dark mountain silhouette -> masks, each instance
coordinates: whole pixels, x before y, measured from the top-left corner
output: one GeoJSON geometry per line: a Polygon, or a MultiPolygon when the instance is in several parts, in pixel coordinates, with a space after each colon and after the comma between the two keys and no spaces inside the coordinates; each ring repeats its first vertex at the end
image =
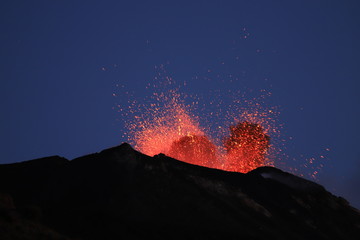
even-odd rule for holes
{"type": "Polygon", "coordinates": [[[321,186],[315,183],[271,167],[262,167],[245,174],[222,171],[184,163],[161,154],[151,157],[142,154],[132,149],[130,145],[125,143],[119,146],[69,161],[57,156],[50,157],[19,163],[0,165],[0,239],[194,239],[360,239],[360,216],[359,211],[351,207],[345,199],[332,195],[321,186]]]}

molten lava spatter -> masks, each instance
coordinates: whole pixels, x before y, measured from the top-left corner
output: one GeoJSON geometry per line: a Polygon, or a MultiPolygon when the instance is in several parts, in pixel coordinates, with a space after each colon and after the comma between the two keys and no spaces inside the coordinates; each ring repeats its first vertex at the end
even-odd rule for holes
{"type": "Polygon", "coordinates": [[[190,163],[203,166],[210,167],[216,166],[217,160],[217,149],[215,145],[205,136],[191,135],[187,135],[189,136],[184,136],[179,139],[174,141],[171,146],[170,150],[168,154],[171,157],[190,163]]]}
{"type": "Polygon", "coordinates": [[[211,141],[204,128],[201,128],[197,117],[191,114],[190,107],[184,104],[177,90],[173,90],[166,93],[158,94],[153,95],[155,101],[148,106],[143,106],[141,112],[135,116],[135,120],[131,123],[132,139],[135,144],[135,148],[145,154],[152,156],[161,153],[188,163],[230,171],[247,172],[264,165],[271,165],[267,159],[267,155],[270,144],[270,138],[261,123],[267,123],[260,116],[260,114],[252,114],[243,112],[239,114],[241,119],[251,119],[249,120],[238,121],[237,125],[231,126],[229,136],[227,137],[221,136],[222,132],[218,135],[217,139],[225,139],[225,141],[211,141]],[[258,123],[250,122],[250,120],[257,120],[258,123]]]}
{"type": "MultiPolygon", "coordinates": [[[[280,112],[277,106],[268,106],[267,99],[271,96],[271,92],[263,89],[256,93],[256,97],[253,96],[253,91],[241,91],[230,88],[233,80],[230,74],[229,90],[214,89],[209,91],[210,96],[200,98],[197,94],[186,95],[180,92],[180,88],[186,88],[188,84],[178,85],[167,73],[163,65],[155,66],[157,72],[153,82],[149,82],[145,88],[148,93],[143,99],[134,98],[134,92],[130,91],[123,92],[129,97],[126,106],[117,105],[125,121],[127,131],[123,134],[138,151],[151,156],[161,153],[188,163],[225,170],[245,173],[261,166],[275,166],[276,160],[276,166],[301,176],[306,171],[301,168],[315,168],[311,170],[310,176],[314,179],[323,165],[317,166],[313,164],[315,157],[309,157],[304,165],[300,162],[305,158],[302,155],[297,167],[289,167],[286,162],[289,157],[286,153],[285,140],[280,132],[283,126],[277,122],[280,112]]],[[[320,159],[323,159],[325,154],[321,154],[320,159]]],[[[193,80],[200,80],[197,76],[193,80]]],[[[207,82],[212,79],[206,78],[207,82]]]]}
{"type": "Polygon", "coordinates": [[[230,171],[247,172],[264,165],[272,165],[267,156],[271,148],[269,135],[276,134],[276,128],[274,127],[271,110],[262,109],[259,101],[243,101],[239,99],[239,93],[228,107],[220,106],[221,100],[219,103],[211,102],[211,106],[218,106],[219,111],[207,114],[210,120],[205,122],[219,124],[214,128],[201,126],[198,116],[194,114],[193,107],[198,104],[198,99],[193,100],[190,104],[185,104],[186,95],[180,94],[179,87],[175,87],[173,80],[166,75],[165,78],[159,71],[150,99],[146,99],[147,103],[140,104],[136,101],[130,102],[130,111],[133,117],[128,124],[130,142],[134,144],[136,149],[143,153],[151,156],[161,153],[188,163],[230,171]],[[221,117],[221,121],[210,117],[221,117]],[[160,79],[164,80],[162,87],[160,79]],[[234,125],[227,131],[230,125],[234,125]]]}
{"type": "Polygon", "coordinates": [[[258,124],[245,121],[246,122],[241,122],[234,126],[230,126],[230,136],[226,138],[224,144],[227,152],[226,159],[225,168],[231,171],[243,172],[247,172],[261,166],[264,166],[266,162],[266,153],[269,148],[270,144],[270,138],[264,131],[263,127],[258,124]]]}
{"type": "MultiPolygon", "coordinates": [[[[175,89],[164,94],[153,94],[155,102],[150,104],[150,107],[142,107],[143,112],[142,112],[135,116],[135,120],[129,126],[131,130],[132,140],[135,144],[135,148],[145,154],[152,156],[161,153],[163,153],[175,158],[175,155],[170,155],[170,148],[173,143],[186,136],[204,136],[205,134],[200,127],[195,117],[191,115],[187,108],[188,108],[184,103],[180,101],[180,96],[175,89]]],[[[195,163],[194,161],[188,160],[190,162],[195,163]]]]}

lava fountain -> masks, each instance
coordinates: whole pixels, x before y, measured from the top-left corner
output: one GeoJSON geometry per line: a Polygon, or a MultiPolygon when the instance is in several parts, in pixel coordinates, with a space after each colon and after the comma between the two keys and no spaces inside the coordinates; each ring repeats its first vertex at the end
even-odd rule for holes
{"type": "MultiPolygon", "coordinates": [[[[155,102],[150,104],[150,106],[141,106],[142,111],[138,109],[139,114],[134,116],[134,121],[129,124],[131,138],[131,142],[135,142],[135,148],[145,154],[152,156],[156,154],[163,153],[173,157],[188,156],[188,154],[182,154],[178,155],[174,150],[174,146],[171,151],[171,145],[185,136],[205,136],[204,132],[200,127],[195,117],[191,115],[186,106],[181,100],[180,95],[175,89],[168,92],[159,94],[155,93],[153,95],[155,102]]],[[[184,158],[179,158],[181,160],[196,164],[195,162],[184,158]]]]}
{"type": "Polygon", "coordinates": [[[203,127],[200,126],[198,117],[191,113],[191,106],[185,104],[182,96],[176,88],[159,94],[153,93],[151,104],[141,105],[135,105],[136,113],[132,122],[127,126],[130,130],[130,141],[134,144],[136,149],[143,153],[151,156],[162,153],[179,160],[192,164],[225,170],[245,173],[261,166],[273,164],[267,157],[268,151],[270,147],[270,137],[264,125],[265,121],[260,121],[261,117],[258,113],[254,115],[244,112],[237,115],[243,115],[247,117],[239,117],[243,120],[233,120],[237,123],[229,128],[229,132],[227,137],[221,136],[221,133],[217,133],[216,141],[213,140],[203,127]]]}
{"type": "Polygon", "coordinates": [[[182,136],[180,139],[174,141],[171,145],[170,151],[169,151],[168,155],[174,158],[190,163],[203,166],[210,167],[216,167],[217,161],[217,152],[216,147],[206,136],[192,135],[182,136]]]}
{"type": "Polygon", "coordinates": [[[245,122],[240,122],[236,125],[230,127],[230,136],[226,138],[225,142],[224,142],[227,153],[226,156],[226,169],[233,171],[242,172],[247,172],[252,170],[258,167],[265,165],[266,161],[266,155],[268,150],[270,146],[270,137],[265,133],[264,129],[261,125],[244,121],[245,122]]]}

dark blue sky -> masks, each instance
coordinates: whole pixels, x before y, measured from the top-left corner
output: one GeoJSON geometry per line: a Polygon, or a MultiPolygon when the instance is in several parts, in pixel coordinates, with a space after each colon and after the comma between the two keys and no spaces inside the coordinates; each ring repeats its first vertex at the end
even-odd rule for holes
{"type": "Polygon", "coordinates": [[[114,108],[118,103],[123,104],[128,100],[115,85],[124,85],[140,99],[146,96],[145,85],[152,81],[156,72],[154,67],[166,63],[166,70],[176,81],[189,83],[184,91],[204,96],[214,89],[233,89],[251,96],[263,88],[273,93],[267,104],[280,107],[279,122],[283,124],[282,139],[294,138],[285,143],[286,153],[290,159],[295,158],[300,162],[306,158],[315,157],[325,154],[324,167],[319,175],[319,182],[333,192],[349,199],[354,206],[360,207],[360,146],[360,107],[360,68],[359,63],[360,43],[360,9],[358,1],[255,1],[40,1],[4,0],[0,4],[0,25],[1,29],[0,48],[0,105],[1,109],[0,140],[1,163],[17,162],[52,155],[61,155],[69,159],[119,144],[127,140],[121,137],[124,130],[120,114],[114,108]],[[222,81],[228,82],[230,74],[239,78],[230,86],[222,81]],[[113,92],[120,94],[117,98],[112,97],[113,92]],[[332,151],[325,152],[326,147],[332,151]]]}

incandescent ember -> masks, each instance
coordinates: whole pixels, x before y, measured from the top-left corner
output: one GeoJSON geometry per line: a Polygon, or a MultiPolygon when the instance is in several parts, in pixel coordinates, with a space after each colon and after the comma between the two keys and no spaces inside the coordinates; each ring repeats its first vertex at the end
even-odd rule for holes
{"type": "Polygon", "coordinates": [[[236,125],[230,127],[230,136],[226,138],[224,144],[227,152],[226,157],[226,167],[228,170],[240,172],[247,172],[257,168],[265,165],[267,151],[270,146],[270,137],[265,133],[264,129],[261,125],[244,121],[245,122],[240,122],[236,125]]]}

